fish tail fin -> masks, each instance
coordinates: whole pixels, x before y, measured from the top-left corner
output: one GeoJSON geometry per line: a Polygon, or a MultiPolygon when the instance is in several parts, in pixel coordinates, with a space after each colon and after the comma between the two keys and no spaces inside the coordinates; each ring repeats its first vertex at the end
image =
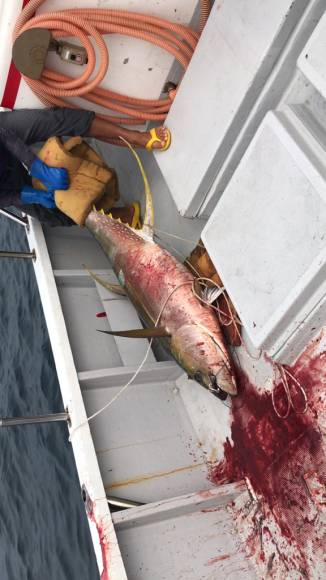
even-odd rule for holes
{"type": "Polygon", "coordinates": [[[138,154],[129,142],[125,138],[119,137],[128,147],[137,161],[142,177],[144,183],[145,203],[145,211],[143,223],[142,231],[151,237],[153,237],[154,219],[154,214],[153,199],[152,194],[146,173],[142,163],[138,154]]]}

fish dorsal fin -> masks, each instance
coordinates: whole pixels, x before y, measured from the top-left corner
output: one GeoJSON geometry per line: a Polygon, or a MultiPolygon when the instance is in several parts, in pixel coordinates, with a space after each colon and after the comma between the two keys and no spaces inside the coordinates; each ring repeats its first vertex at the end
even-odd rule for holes
{"type": "Polygon", "coordinates": [[[126,296],[126,293],[122,287],[118,284],[112,284],[104,280],[100,277],[98,276],[91,270],[84,265],[84,267],[89,274],[93,279],[95,281],[107,290],[114,293],[122,296],[126,296]]]}
{"type": "Polygon", "coordinates": [[[154,222],[154,211],[152,194],[145,170],[138,154],[128,141],[121,137],[120,138],[129,148],[136,160],[138,164],[142,177],[144,183],[145,205],[145,211],[144,216],[143,225],[141,230],[135,230],[139,235],[140,231],[148,237],[153,238],[154,222]]]}
{"type": "Polygon", "coordinates": [[[150,338],[169,337],[170,335],[164,328],[158,327],[154,327],[150,328],[145,328],[131,330],[119,331],[111,331],[97,330],[100,332],[114,336],[129,338],[150,338]]]}

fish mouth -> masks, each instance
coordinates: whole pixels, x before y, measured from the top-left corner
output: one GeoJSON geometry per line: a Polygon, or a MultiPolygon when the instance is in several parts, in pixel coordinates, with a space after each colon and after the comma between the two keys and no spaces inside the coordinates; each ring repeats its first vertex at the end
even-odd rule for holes
{"type": "Polygon", "coordinates": [[[216,396],[225,400],[228,395],[235,396],[237,393],[237,388],[235,379],[230,369],[225,365],[224,365],[216,375],[211,375],[210,378],[211,384],[208,389],[216,396]]]}
{"type": "Polygon", "coordinates": [[[208,390],[212,394],[217,398],[223,401],[224,401],[228,398],[229,394],[225,391],[220,388],[219,386],[215,386],[211,385],[208,390]]]}
{"type": "Polygon", "coordinates": [[[223,401],[227,399],[229,395],[233,396],[237,394],[237,389],[235,380],[231,372],[227,366],[223,366],[217,374],[211,374],[208,376],[204,374],[199,370],[194,373],[193,379],[200,384],[205,387],[215,396],[223,401]]]}
{"type": "Polygon", "coordinates": [[[217,374],[212,377],[213,390],[214,389],[222,391],[227,395],[231,395],[233,396],[237,394],[237,386],[232,371],[225,364],[217,374]]]}

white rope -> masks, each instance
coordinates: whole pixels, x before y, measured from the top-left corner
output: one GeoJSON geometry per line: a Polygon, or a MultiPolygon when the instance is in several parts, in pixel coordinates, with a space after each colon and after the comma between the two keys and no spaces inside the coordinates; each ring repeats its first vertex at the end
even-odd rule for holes
{"type": "MultiPolygon", "coordinates": [[[[275,392],[276,388],[274,387],[271,394],[273,408],[277,416],[282,419],[286,419],[289,415],[292,407],[292,409],[296,415],[305,414],[308,409],[308,401],[306,392],[304,388],[300,382],[293,374],[280,364],[272,361],[273,366],[278,370],[286,399],[286,411],[282,414],[278,409],[275,400],[275,392]],[[296,386],[301,396],[303,403],[302,409],[300,411],[295,404],[292,397],[290,387],[288,380],[287,375],[296,386]]],[[[274,375],[275,378],[275,372],[274,375]]]]}
{"type": "MultiPolygon", "coordinates": [[[[70,433],[69,442],[77,430],[88,424],[92,420],[103,412],[110,407],[113,403],[117,401],[120,397],[134,381],[140,372],[146,361],[150,351],[153,340],[152,338],[149,343],[148,348],[143,359],[134,373],[127,383],[123,386],[113,398],[105,405],[86,419],[85,421],[73,429],[70,433]]],[[[154,326],[156,328],[160,320],[164,310],[168,302],[173,294],[181,287],[185,285],[192,284],[192,281],[186,281],[188,282],[181,283],[170,292],[162,306],[154,326]]]]}
{"type": "MultiPolygon", "coordinates": [[[[158,232],[172,238],[177,239],[183,241],[192,245],[194,245],[197,243],[193,240],[192,240],[176,235],[154,227],[154,233],[157,232],[158,232]]],[[[204,245],[199,243],[195,246],[198,247],[205,249],[204,245]]],[[[155,237],[160,237],[158,236],[157,236],[155,237]]]]}

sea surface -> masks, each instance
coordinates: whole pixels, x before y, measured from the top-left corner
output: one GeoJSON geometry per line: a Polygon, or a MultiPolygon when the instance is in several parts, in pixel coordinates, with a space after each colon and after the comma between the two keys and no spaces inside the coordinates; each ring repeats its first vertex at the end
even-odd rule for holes
{"type": "MultiPolygon", "coordinates": [[[[81,498],[79,484],[66,426],[62,424],[0,428],[0,580],[98,580],[99,576],[84,508],[81,498]]],[[[26,260],[0,258],[0,416],[18,416],[42,414],[62,411],[63,407],[51,348],[34,274],[32,263],[26,260]]],[[[23,227],[0,215],[0,250],[28,250],[23,227]]]]}

